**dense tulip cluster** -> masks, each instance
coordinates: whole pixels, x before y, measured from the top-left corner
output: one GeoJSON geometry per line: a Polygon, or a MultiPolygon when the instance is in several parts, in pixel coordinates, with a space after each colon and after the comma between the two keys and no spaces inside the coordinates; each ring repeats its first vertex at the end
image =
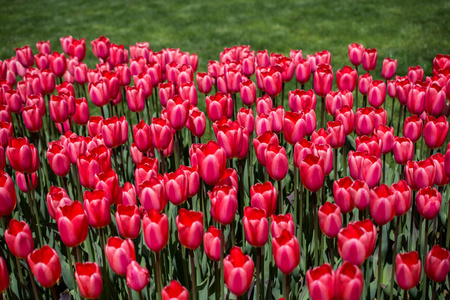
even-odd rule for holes
{"type": "Polygon", "coordinates": [[[410,290],[423,297],[448,294],[450,226],[447,185],[450,181],[450,144],[448,140],[450,105],[450,55],[436,55],[428,78],[421,66],[410,67],[404,76],[397,76],[397,60],[389,57],[378,63],[378,50],[355,43],[348,46],[349,66],[331,66],[331,53],[327,50],[305,55],[293,48],[287,56],[241,45],[223,49],[218,60],[212,60],[198,73],[198,55],[171,48],[154,51],[146,41],[125,48],[102,36],[90,42],[92,53],[99,61],[93,69],[82,62],[88,54],[85,38],[61,37],[61,52],[52,51],[49,40],[36,43],[37,55],[30,46],[15,49],[15,56],[0,62],[0,215],[3,227],[0,266],[0,293],[9,298],[28,299],[78,293],[86,299],[132,297],[132,292],[146,299],[196,299],[200,296],[225,300],[225,293],[256,299],[271,299],[282,294],[288,300],[309,293],[312,299],[379,299],[403,293],[406,299],[410,290]],[[389,283],[382,278],[390,272],[389,283]]]}

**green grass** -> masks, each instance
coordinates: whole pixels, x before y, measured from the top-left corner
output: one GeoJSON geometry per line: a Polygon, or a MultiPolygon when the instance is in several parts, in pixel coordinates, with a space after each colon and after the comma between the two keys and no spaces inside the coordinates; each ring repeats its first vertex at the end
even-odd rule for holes
{"type": "MultiPolygon", "coordinates": [[[[226,1],[199,0],[188,3],[181,1],[134,1],[127,3],[118,0],[102,1],[21,1],[1,1],[0,60],[15,55],[14,48],[30,44],[35,52],[36,41],[49,39],[54,50],[61,51],[59,37],[71,35],[77,38],[85,37],[88,43],[102,34],[109,37],[113,43],[129,45],[139,41],[148,41],[152,49],[157,51],[166,47],[178,47],[182,50],[197,53],[199,57],[199,70],[205,71],[208,59],[219,59],[219,53],[223,48],[239,44],[250,44],[253,50],[266,49],[272,52],[281,52],[287,55],[290,49],[302,49],[305,54],[327,49],[332,52],[332,63],[334,71],[349,63],[347,56],[347,45],[356,41],[367,47],[378,49],[379,59],[375,77],[379,76],[383,57],[398,58],[398,74],[404,75],[410,65],[421,65],[428,76],[431,72],[432,60],[437,53],[450,53],[450,33],[447,22],[450,11],[450,2],[438,1],[380,1],[327,1],[299,0],[283,1],[276,4],[265,1],[232,0],[226,1]]],[[[91,68],[95,62],[89,44],[86,61],[91,68]]]]}

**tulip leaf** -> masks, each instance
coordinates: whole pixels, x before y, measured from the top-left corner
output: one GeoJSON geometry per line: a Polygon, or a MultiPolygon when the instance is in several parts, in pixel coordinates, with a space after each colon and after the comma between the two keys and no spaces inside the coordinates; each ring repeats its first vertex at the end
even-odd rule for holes
{"type": "Polygon", "coordinates": [[[391,276],[392,272],[392,264],[389,264],[385,263],[385,266],[383,270],[382,284],[386,285],[386,286],[390,285],[391,276]]]}
{"type": "Polygon", "coordinates": [[[74,274],[72,274],[71,270],[66,260],[59,260],[61,261],[61,265],[62,275],[64,282],[70,290],[73,290],[74,288],[73,282],[74,280],[73,278],[74,274]]]}
{"type": "Polygon", "coordinates": [[[369,294],[370,295],[369,299],[374,299],[377,291],[377,281],[375,280],[370,283],[369,294]]]}

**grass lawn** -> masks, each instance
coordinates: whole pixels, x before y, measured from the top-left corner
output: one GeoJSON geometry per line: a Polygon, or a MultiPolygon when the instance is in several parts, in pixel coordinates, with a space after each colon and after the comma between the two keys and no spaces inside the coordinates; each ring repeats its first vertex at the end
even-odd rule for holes
{"type": "MultiPolygon", "coordinates": [[[[378,49],[378,66],[375,77],[380,73],[382,59],[387,56],[398,59],[398,74],[405,74],[409,66],[420,64],[428,76],[431,72],[432,60],[437,53],[450,53],[450,33],[447,22],[450,11],[450,2],[440,1],[379,1],[331,1],[295,0],[274,2],[264,1],[235,0],[221,1],[199,0],[188,3],[184,1],[130,1],[126,3],[117,0],[101,1],[55,1],[51,0],[35,1],[1,1],[0,36],[0,60],[15,55],[14,48],[30,44],[36,52],[34,45],[39,40],[50,40],[54,50],[61,51],[59,37],[71,35],[77,38],[85,37],[88,43],[101,35],[109,37],[113,43],[128,45],[147,40],[156,52],[165,47],[178,47],[182,50],[197,53],[200,59],[199,70],[204,71],[208,60],[219,58],[219,53],[223,48],[239,44],[250,44],[253,50],[267,49],[272,52],[281,52],[288,55],[290,49],[302,49],[305,54],[327,49],[332,53],[332,64],[335,71],[349,63],[347,56],[347,45],[354,42],[362,43],[366,47],[378,49]]],[[[95,62],[89,44],[86,62],[91,68],[95,62]]]]}

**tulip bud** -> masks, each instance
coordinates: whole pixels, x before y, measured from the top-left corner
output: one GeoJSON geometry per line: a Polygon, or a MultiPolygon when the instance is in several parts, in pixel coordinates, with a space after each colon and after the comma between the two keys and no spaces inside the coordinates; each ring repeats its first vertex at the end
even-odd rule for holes
{"type": "Polygon", "coordinates": [[[160,213],[154,209],[151,209],[148,214],[144,214],[143,221],[143,229],[144,239],[147,246],[151,251],[156,252],[160,252],[167,244],[169,236],[169,225],[167,216],[163,213],[160,213]]]}
{"type": "Polygon", "coordinates": [[[128,265],[126,273],[126,278],[127,286],[132,289],[138,292],[142,291],[149,282],[149,273],[147,269],[140,266],[138,262],[134,261],[133,261],[128,265]]]}
{"type": "Polygon", "coordinates": [[[105,227],[109,224],[111,220],[110,207],[110,202],[103,190],[95,190],[93,191],[85,191],[83,196],[84,198],[84,205],[88,221],[90,226],[94,228],[101,228],[105,227]]]}
{"type": "Polygon", "coordinates": [[[407,290],[411,289],[419,284],[421,273],[421,262],[417,251],[413,251],[408,253],[397,254],[396,258],[395,271],[396,279],[397,283],[402,290],[407,290]]]}
{"type": "Polygon", "coordinates": [[[106,257],[111,268],[114,272],[121,276],[125,276],[128,266],[131,262],[136,260],[134,244],[131,239],[127,239],[123,240],[118,237],[109,237],[107,243],[105,247],[105,251],[106,257]]]}
{"type": "Polygon", "coordinates": [[[351,191],[350,189],[354,182],[351,178],[347,176],[338,180],[333,182],[333,194],[336,204],[340,208],[339,213],[342,211],[343,214],[348,213],[353,210],[354,206],[351,195],[351,191]]]}
{"type": "Polygon", "coordinates": [[[312,300],[323,299],[332,300],[335,296],[335,273],[329,264],[326,263],[321,266],[308,270],[306,274],[307,284],[309,294],[312,300]]]}
{"type": "Polygon", "coordinates": [[[237,296],[244,294],[248,289],[252,283],[254,268],[254,263],[250,256],[244,255],[241,248],[235,246],[230,250],[230,254],[225,257],[223,261],[224,271],[224,278],[227,288],[233,293],[237,296]]]}
{"type": "Polygon", "coordinates": [[[269,225],[268,221],[266,217],[266,212],[257,208],[246,207],[244,210],[243,224],[244,226],[246,240],[254,247],[260,247],[266,244],[268,238],[269,230],[269,225]]]}
{"type": "Polygon", "coordinates": [[[176,223],[178,231],[178,237],[182,245],[187,248],[193,250],[197,249],[201,245],[204,228],[203,225],[203,213],[201,212],[189,211],[183,208],[179,210],[179,214],[176,218],[176,223]]]}
{"type": "Polygon", "coordinates": [[[214,261],[219,261],[220,259],[221,247],[221,230],[213,226],[210,226],[203,236],[203,242],[205,254],[206,254],[208,258],[214,261]]]}
{"type": "Polygon", "coordinates": [[[428,277],[432,280],[436,282],[443,282],[449,273],[450,267],[450,253],[447,249],[443,248],[438,245],[434,245],[432,249],[428,253],[426,259],[425,266],[424,270],[428,277]]]}
{"type": "Polygon", "coordinates": [[[31,230],[29,226],[26,222],[22,221],[18,221],[14,219],[10,219],[9,226],[6,230],[4,234],[6,243],[9,249],[13,255],[20,259],[26,259],[29,253],[31,253],[34,248],[34,243],[32,234],[31,230]]]}
{"type": "Polygon", "coordinates": [[[162,300],[169,300],[173,299],[182,300],[188,300],[189,298],[189,293],[187,289],[181,285],[178,281],[174,280],[169,285],[163,288],[162,293],[162,300]]]}
{"type": "Polygon", "coordinates": [[[60,206],[56,211],[57,223],[61,238],[64,244],[69,247],[75,247],[82,243],[87,238],[89,227],[88,220],[82,205],[79,201],[75,201],[72,203],[64,206],[60,206]]]}
{"type": "Polygon", "coordinates": [[[318,213],[319,223],[321,229],[324,234],[329,237],[332,238],[336,237],[342,225],[342,221],[341,212],[340,208],[336,205],[329,202],[325,202],[325,204],[319,207],[318,213]]]}
{"type": "Polygon", "coordinates": [[[36,249],[28,255],[27,260],[29,266],[33,274],[37,280],[43,287],[48,288],[52,287],[60,279],[61,275],[61,266],[60,259],[56,251],[47,245],[46,245],[39,249],[36,249]]]}

